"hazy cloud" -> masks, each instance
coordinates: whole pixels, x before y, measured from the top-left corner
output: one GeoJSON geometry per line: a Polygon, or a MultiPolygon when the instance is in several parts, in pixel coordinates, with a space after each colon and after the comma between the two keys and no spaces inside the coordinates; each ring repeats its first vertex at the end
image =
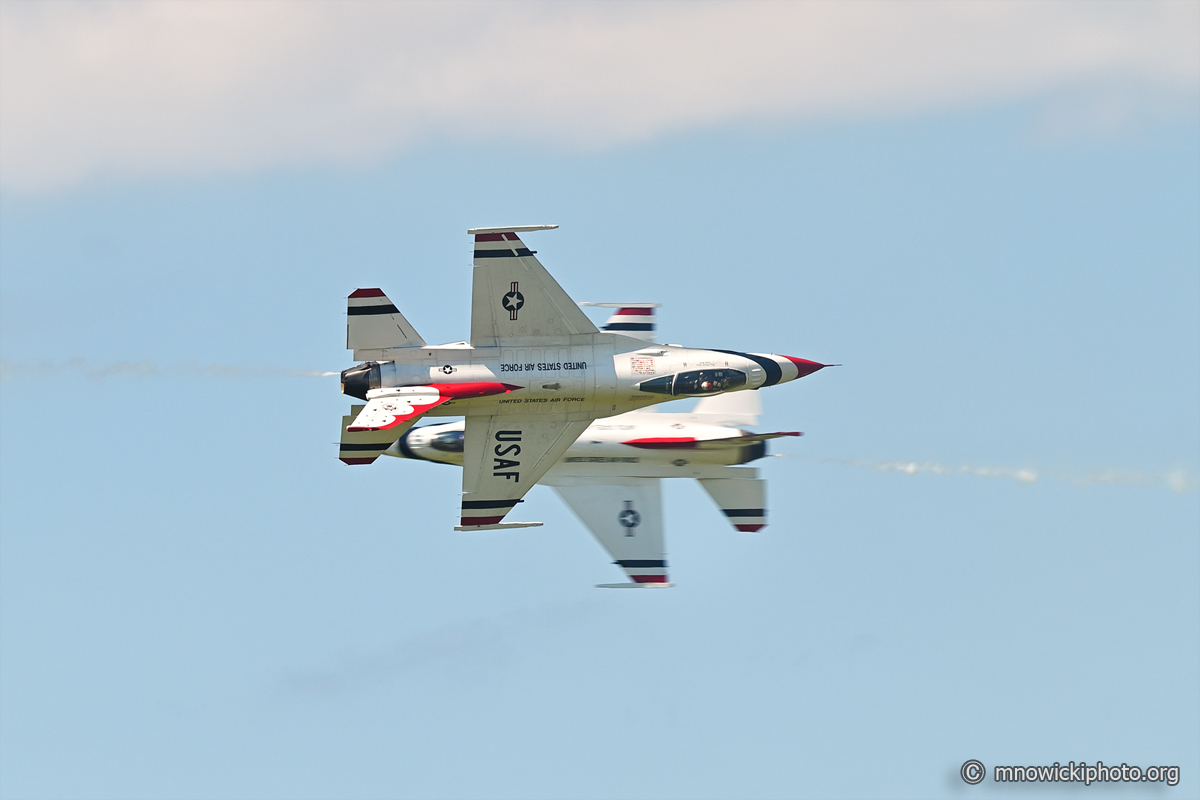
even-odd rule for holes
{"type": "Polygon", "coordinates": [[[1194,108],[1200,76],[1200,3],[1036,3],[1002,2],[605,3],[151,2],[2,3],[0,15],[0,186],[17,191],[65,187],[97,175],[164,176],[324,163],[367,165],[431,138],[530,141],[558,148],[602,148],[694,128],[739,121],[780,123],[807,119],[877,117],[1032,97],[1055,98],[1046,128],[1050,135],[1115,125],[1166,109],[1194,108]]]}

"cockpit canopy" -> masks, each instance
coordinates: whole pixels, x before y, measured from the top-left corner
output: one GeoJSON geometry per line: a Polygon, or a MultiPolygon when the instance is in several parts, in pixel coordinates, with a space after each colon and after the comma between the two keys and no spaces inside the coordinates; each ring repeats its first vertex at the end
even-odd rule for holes
{"type": "Polygon", "coordinates": [[[733,369],[710,369],[685,372],[646,381],[639,384],[638,388],[642,391],[677,396],[701,396],[733,390],[745,386],[747,379],[746,373],[733,369]]]}

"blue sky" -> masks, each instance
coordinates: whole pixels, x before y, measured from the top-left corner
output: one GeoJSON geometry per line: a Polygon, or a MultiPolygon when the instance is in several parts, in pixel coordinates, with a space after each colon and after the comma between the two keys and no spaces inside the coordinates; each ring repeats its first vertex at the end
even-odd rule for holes
{"type": "Polygon", "coordinates": [[[1059,796],[1053,790],[962,784],[957,769],[969,757],[991,765],[1077,761],[1182,766],[1181,796],[1194,795],[1200,745],[1200,128],[1190,88],[1182,110],[1047,136],[1058,89],[1028,88],[1021,95],[886,112],[675,122],[637,137],[571,147],[528,136],[435,137],[346,164],[315,154],[307,162],[180,169],[165,155],[149,173],[101,159],[69,176],[28,168],[0,192],[0,797],[774,797],[1059,796]],[[619,577],[582,526],[548,489],[536,489],[522,508],[545,527],[495,535],[454,534],[460,472],[391,458],[365,469],[342,466],[332,446],[347,403],[325,372],[344,368],[344,296],[358,286],[382,286],[428,341],[454,341],[468,334],[469,226],[557,222],[530,244],[577,301],[658,301],[664,341],[780,353],[845,365],[765,392],[763,429],[804,429],[763,463],[772,522],[760,535],[736,535],[697,485],[667,481],[665,503],[674,590],[614,593],[591,588],[619,577]]]}

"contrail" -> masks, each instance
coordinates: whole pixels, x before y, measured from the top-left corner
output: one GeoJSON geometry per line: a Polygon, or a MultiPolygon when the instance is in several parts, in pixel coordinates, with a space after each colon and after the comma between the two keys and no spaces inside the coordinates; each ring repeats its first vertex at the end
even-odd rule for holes
{"type": "Polygon", "coordinates": [[[134,377],[141,378],[162,375],[217,377],[238,379],[272,377],[324,377],[338,375],[338,372],[287,369],[276,367],[212,364],[203,365],[190,362],[162,365],[149,361],[120,361],[93,367],[83,358],[72,358],[62,362],[19,363],[7,360],[0,360],[0,381],[24,377],[71,374],[95,381],[118,377],[134,377]]]}
{"type": "Polygon", "coordinates": [[[817,463],[834,464],[887,472],[899,472],[911,475],[926,473],[941,475],[964,475],[996,479],[1009,479],[1026,484],[1032,484],[1043,479],[1059,480],[1082,486],[1098,485],[1165,486],[1180,494],[1200,490],[1200,476],[1187,470],[1177,469],[1154,473],[1114,469],[1098,470],[1080,474],[1061,472],[1043,472],[1030,468],[984,467],[967,465],[948,466],[932,462],[880,461],[866,461],[854,459],[814,459],[817,463]]]}

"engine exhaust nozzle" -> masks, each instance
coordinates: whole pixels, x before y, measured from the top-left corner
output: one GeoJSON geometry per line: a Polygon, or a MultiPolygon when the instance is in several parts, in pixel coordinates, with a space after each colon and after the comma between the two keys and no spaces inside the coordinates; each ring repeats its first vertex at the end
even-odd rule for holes
{"type": "Polygon", "coordinates": [[[381,387],[381,370],[378,362],[367,362],[341,371],[341,390],[343,394],[366,401],[368,391],[381,387]]]}

